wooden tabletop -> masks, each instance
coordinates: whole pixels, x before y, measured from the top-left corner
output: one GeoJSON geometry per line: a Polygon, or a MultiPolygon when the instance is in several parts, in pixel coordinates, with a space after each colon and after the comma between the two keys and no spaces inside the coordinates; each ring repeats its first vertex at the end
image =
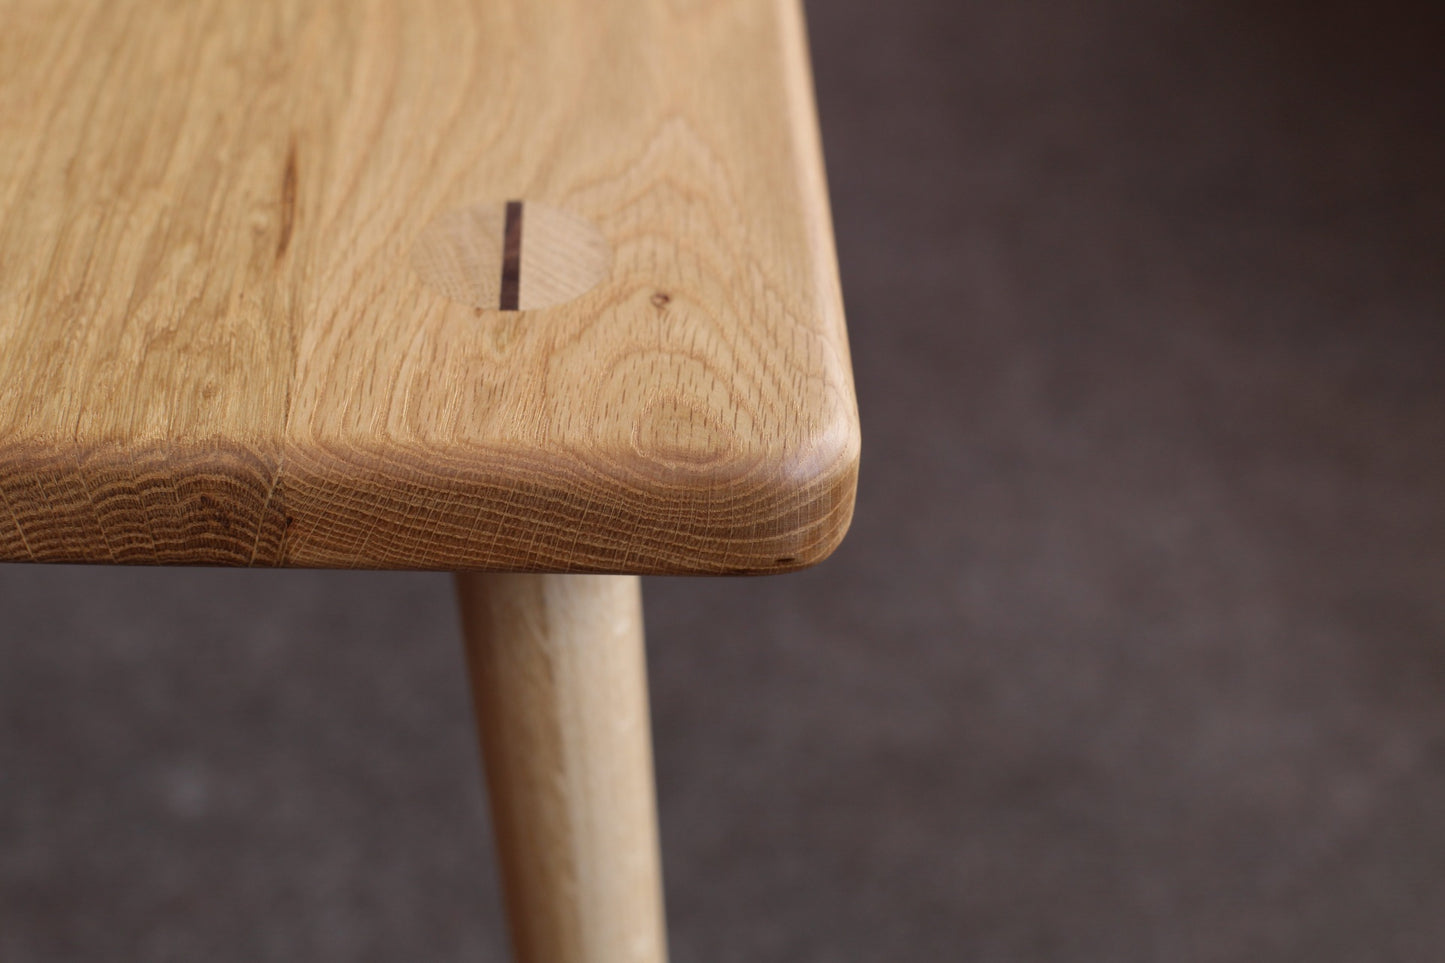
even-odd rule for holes
{"type": "Polygon", "coordinates": [[[860,441],[801,12],[792,0],[0,0],[0,558],[36,561],[682,573],[770,572],[798,568],[825,557],[843,536],[852,513],[860,441]]]}

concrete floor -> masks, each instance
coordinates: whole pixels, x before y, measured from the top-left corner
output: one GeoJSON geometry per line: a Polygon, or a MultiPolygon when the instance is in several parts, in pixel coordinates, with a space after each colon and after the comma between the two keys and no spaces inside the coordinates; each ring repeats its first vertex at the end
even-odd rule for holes
{"type": "MultiPolygon", "coordinates": [[[[815,62],[864,427],[864,468],[853,535],[820,569],[772,580],[647,582],[654,709],[673,958],[679,961],[1415,962],[1445,957],[1445,322],[1445,136],[1440,4],[1111,0],[1001,3],[836,0],[810,3],[815,62]]],[[[501,961],[505,949],[449,581],[439,575],[7,568],[0,581],[0,961],[501,961]]]]}

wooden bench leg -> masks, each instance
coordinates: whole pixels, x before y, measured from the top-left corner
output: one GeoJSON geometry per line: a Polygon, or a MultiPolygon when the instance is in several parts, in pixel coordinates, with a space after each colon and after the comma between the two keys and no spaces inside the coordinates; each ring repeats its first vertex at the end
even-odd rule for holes
{"type": "Polygon", "coordinates": [[[664,963],[666,952],[639,579],[629,576],[460,574],[457,582],[512,942],[519,963],[664,963]]]}

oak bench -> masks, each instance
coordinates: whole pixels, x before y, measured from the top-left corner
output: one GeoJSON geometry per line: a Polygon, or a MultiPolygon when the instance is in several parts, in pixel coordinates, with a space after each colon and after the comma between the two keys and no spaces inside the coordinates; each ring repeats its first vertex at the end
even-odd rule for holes
{"type": "Polygon", "coordinates": [[[801,8],[789,0],[0,0],[0,559],[36,562],[456,570],[513,945],[521,961],[662,961],[665,950],[638,574],[754,575],[794,570],[822,560],[841,540],[853,512],[859,433],[801,8]]]}

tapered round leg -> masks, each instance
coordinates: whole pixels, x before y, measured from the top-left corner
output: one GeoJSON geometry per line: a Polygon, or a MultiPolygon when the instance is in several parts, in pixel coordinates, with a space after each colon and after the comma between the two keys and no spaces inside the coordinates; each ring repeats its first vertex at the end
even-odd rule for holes
{"type": "Polygon", "coordinates": [[[457,581],[512,941],[519,963],[664,963],[666,953],[639,579],[623,576],[462,574],[457,581]]]}

